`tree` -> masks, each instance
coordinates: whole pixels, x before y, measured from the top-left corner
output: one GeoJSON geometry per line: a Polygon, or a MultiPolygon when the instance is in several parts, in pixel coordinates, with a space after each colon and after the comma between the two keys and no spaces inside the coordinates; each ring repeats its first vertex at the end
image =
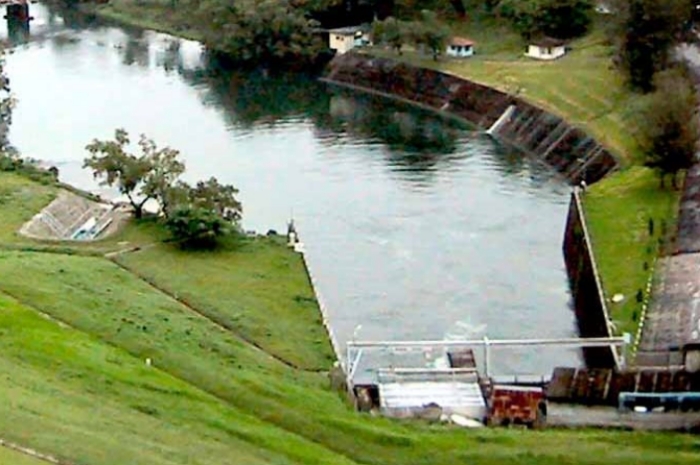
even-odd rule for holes
{"type": "Polygon", "coordinates": [[[116,187],[121,194],[127,197],[134,210],[135,218],[142,218],[144,206],[151,199],[157,199],[163,209],[168,207],[167,187],[173,184],[184,170],[184,166],[177,158],[179,152],[169,148],[158,149],[154,142],[142,135],[139,142],[142,154],[138,156],[127,152],[127,147],[130,142],[128,134],[124,129],[116,129],[114,140],[101,141],[96,139],[85,147],[92,155],[85,159],[83,167],[92,169],[94,178],[102,178],[101,184],[116,187]]]}
{"type": "Polygon", "coordinates": [[[239,192],[234,186],[221,184],[218,181],[214,176],[206,181],[199,181],[194,188],[189,191],[189,201],[194,205],[214,212],[227,221],[236,223],[241,219],[242,209],[242,205],[235,197],[239,192]]]}
{"type": "Polygon", "coordinates": [[[671,174],[673,187],[677,189],[677,174],[682,170],[690,168],[695,162],[700,136],[696,90],[687,75],[677,69],[671,69],[658,74],[654,82],[656,90],[644,98],[638,125],[640,133],[640,145],[646,155],[646,165],[658,170],[662,187],[665,175],[671,174]]]}
{"type": "Polygon", "coordinates": [[[178,159],[179,155],[179,151],[166,147],[158,149],[153,140],[148,139],[142,134],[139,144],[141,148],[143,157],[150,162],[151,169],[145,177],[141,191],[145,197],[158,199],[161,211],[167,218],[172,196],[171,187],[176,184],[179,177],[185,170],[185,165],[178,159]]]}
{"type": "Polygon", "coordinates": [[[407,38],[407,31],[405,23],[393,17],[389,17],[383,21],[375,21],[373,25],[373,36],[376,41],[387,43],[400,55],[402,54],[402,47],[407,38]]]}
{"type": "Polygon", "coordinates": [[[618,18],[615,36],[618,43],[618,59],[621,66],[626,72],[629,83],[635,88],[648,92],[653,89],[653,77],[655,73],[667,67],[670,61],[672,47],[676,42],[679,35],[687,25],[690,19],[692,8],[692,0],[620,0],[616,17],[618,18]]]}
{"type": "Polygon", "coordinates": [[[142,218],[144,204],[153,197],[146,196],[138,200],[139,188],[152,168],[151,164],[145,159],[128,153],[124,150],[130,141],[127,132],[123,129],[116,129],[114,141],[101,141],[96,139],[85,147],[93,155],[84,161],[83,167],[92,168],[94,178],[104,178],[101,184],[111,186],[116,186],[121,195],[126,195],[134,210],[134,215],[138,218],[142,218]]]}
{"type": "Polygon", "coordinates": [[[8,133],[9,135],[9,127],[11,123],[12,110],[14,105],[14,100],[10,93],[9,80],[4,71],[4,64],[3,52],[0,50],[0,153],[5,154],[9,146],[8,133]]]}
{"type": "Polygon", "coordinates": [[[516,30],[524,37],[528,39],[534,36],[541,35],[550,36],[562,39],[567,39],[579,36],[586,32],[590,23],[593,6],[592,0],[502,0],[499,6],[500,13],[510,20],[516,30]]]}
{"type": "Polygon", "coordinates": [[[419,25],[418,30],[416,34],[418,43],[425,45],[431,52],[434,60],[437,61],[439,55],[443,51],[450,36],[450,32],[448,28],[439,21],[434,11],[424,10],[421,13],[422,21],[419,25]]]}
{"type": "Polygon", "coordinates": [[[204,42],[212,48],[223,52],[241,62],[256,63],[262,62],[266,64],[292,63],[302,65],[314,60],[326,47],[318,34],[313,31],[317,23],[306,16],[307,8],[295,7],[286,0],[240,0],[233,3],[221,2],[203,2],[200,7],[201,20],[206,23],[204,42]]]}
{"type": "Polygon", "coordinates": [[[166,220],[166,226],[171,233],[172,237],[184,246],[199,248],[214,247],[220,238],[226,236],[236,229],[241,218],[242,206],[235,196],[239,192],[234,186],[221,184],[213,177],[208,180],[199,182],[193,187],[181,182],[172,188],[170,195],[174,201],[172,210],[166,220]]]}
{"type": "Polygon", "coordinates": [[[178,241],[182,247],[201,248],[212,248],[216,246],[220,238],[228,234],[231,230],[231,224],[211,210],[202,207],[190,206],[176,206],[172,211],[165,224],[174,239],[178,241]]]}

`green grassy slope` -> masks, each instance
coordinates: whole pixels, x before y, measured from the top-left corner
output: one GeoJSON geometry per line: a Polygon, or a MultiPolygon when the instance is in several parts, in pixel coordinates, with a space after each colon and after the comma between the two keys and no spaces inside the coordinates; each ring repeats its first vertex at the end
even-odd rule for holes
{"type": "Polygon", "coordinates": [[[584,195],[587,222],[590,228],[601,278],[608,298],[619,292],[626,298],[620,303],[609,303],[608,307],[619,332],[629,332],[635,335],[638,320],[641,315],[641,303],[635,298],[638,291],[645,292],[647,282],[653,271],[652,266],[659,253],[659,240],[667,240],[662,235],[662,223],[672,233],[679,206],[679,192],[668,189],[659,189],[659,181],[654,171],[641,167],[633,167],[623,172],[614,174],[588,191],[584,195]],[[649,218],[654,220],[654,235],[649,235],[649,218]]]}
{"type": "Polygon", "coordinates": [[[247,240],[241,241],[234,251],[227,250],[211,253],[199,253],[183,252],[165,245],[120,257],[118,261],[151,281],[155,281],[170,293],[191,304],[214,320],[231,329],[275,356],[304,369],[328,369],[335,359],[321,320],[321,314],[305,274],[289,272],[303,269],[301,255],[289,253],[283,240],[247,240]]]}
{"type": "Polygon", "coordinates": [[[79,463],[108,464],[232,463],[232,457],[239,463],[351,463],[319,446],[261,421],[154,367],[148,367],[142,360],[72,329],[62,328],[0,293],[0,371],[11,376],[0,377],[0,434],[9,440],[57,455],[79,463]]]}
{"type": "Polygon", "coordinates": [[[22,224],[29,220],[38,212],[52,201],[58,190],[54,187],[37,183],[17,174],[6,172],[0,172],[0,243],[5,244],[21,241],[18,231],[22,224]]]}
{"type": "MultiPolygon", "coordinates": [[[[111,428],[126,437],[143,419],[147,426],[137,428],[155,450],[168,449],[172,463],[181,463],[189,443],[179,444],[179,440],[160,436],[161,427],[176,434],[177,428],[153,425],[149,421],[166,421],[219,438],[203,425],[219,427],[244,443],[231,440],[230,448],[259,459],[273,453],[272,463],[283,463],[281,456],[308,463],[342,463],[348,459],[358,463],[386,464],[490,464],[501,463],[550,464],[573,463],[602,464],[614,459],[639,464],[665,463],[671,453],[676,464],[700,461],[697,438],[689,436],[591,431],[557,431],[535,432],[499,430],[466,431],[438,425],[399,422],[353,413],[338,395],[328,390],[326,377],[293,369],[249,346],[106,260],[90,257],[35,253],[1,252],[0,257],[0,289],[86,333],[88,337],[32,315],[6,297],[0,303],[6,317],[0,320],[1,342],[9,347],[0,351],[4,371],[23,375],[5,380],[15,399],[26,399],[26,408],[10,408],[11,423],[0,423],[0,436],[15,432],[12,439],[63,456],[88,458],[85,463],[107,463],[96,460],[100,447],[110,447],[107,438],[98,439],[111,428]],[[107,420],[80,409],[103,404],[111,419],[115,414],[119,424],[98,423],[107,420]],[[209,418],[215,412],[231,412],[232,417],[206,423],[197,413],[209,418]],[[22,434],[35,428],[40,418],[45,436],[22,434]],[[52,431],[59,430],[75,441],[58,441],[52,431]],[[90,450],[86,436],[96,435],[97,446],[90,450]],[[148,370],[142,360],[152,356],[154,367],[148,370]],[[62,402],[65,406],[55,410],[48,406],[62,402]],[[69,419],[61,427],[55,416],[69,419]],[[240,433],[249,424],[255,433],[240,433]],[[168,380],[150,379],[154,372],[168,380]],[[208,406],[216,398],[220,407],[208,406]],[[36,325],[42,331],[30,333],[36,325]],[[172,390],[189,393],[174,395],[172,390]]],[[[129,463],[161,463],[158,454],[146,448],[129,463]]],[[[203,276],[190,272],[194,284],[203,276]]]]}

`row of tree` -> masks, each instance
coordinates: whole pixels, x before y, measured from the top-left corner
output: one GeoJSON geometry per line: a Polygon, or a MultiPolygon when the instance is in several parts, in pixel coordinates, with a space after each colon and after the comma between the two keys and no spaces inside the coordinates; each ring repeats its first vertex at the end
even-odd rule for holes
{"type": "Polygon", "coordinates": [[[698,97],[693,73],[678,56],[678,47],[690,30],[693,5],[692,0],[618,0],[612,4],[614,16],[612,39],[616,46],[616,58],[618,66],[622,69],[631,87],[645,95],[639,99],[635,109],[636,115],[638,140],[645,157],[646,164],[659,172],[662,186],[666,175],[672,175],[672,184],[675,189],[678,173],[691,167],[697,160],[696,155],[700,138],[700,120],[698,116],[698,97]]]}
{"type": "Polygon", "coordinates": [[[213,247],[219,239],[239,229],[242,210],[241,203],[236,199],[237,189],[230,185],[221,184],[213,177],[206,181],[201,181],[193,186],[181,180],[180,176],[185,172],[185,165],[179,158],[179,152],[169,147],[158,148],[154,142],[143,135],[139,139],[140,155],[128,152],[130,141],[127,131],[117,128],[113,140],[93,140],[86,148],[91,154],[84,162],[84,167],[91,169],[95,178],[100,179],[102,184],[115,188],[127,198],[133,209],[135,218],[143,218],[146,205],[151,202],[156,205],[156,213],[176,241],[185,246],[196,247],[213,247]]]}

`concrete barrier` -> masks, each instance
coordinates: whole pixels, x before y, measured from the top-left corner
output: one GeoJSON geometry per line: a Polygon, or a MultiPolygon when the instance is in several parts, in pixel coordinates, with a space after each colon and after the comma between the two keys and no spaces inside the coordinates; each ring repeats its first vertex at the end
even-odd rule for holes
{"type": "Polygon", "coordinates": [[[294,250],[301,255],[303,264],[308,278],[318,304],[322,317],[322,321],[330,340],[338,362],[343,370],[343,373],[347,373],[347,362],[343,357],[344,353],[329,321],[327,308],[318,287],[317,282],[306,257],[303,243],[295,240],[293,246],[294,250]]]}
{"type": "MultiPolygon", "coordinates": [[[[588,231],[578,189],[572,191],[563,244],[564,257],[580,334],[583,337],[612,337],[614,332],[606,303],[601,280],[598,273],[590,237],[588,231]]],[[[587,366],[594,368],[619,368],[622,364],[619,354],[613,348],[590,348],[583,351],[587,366]]]]}

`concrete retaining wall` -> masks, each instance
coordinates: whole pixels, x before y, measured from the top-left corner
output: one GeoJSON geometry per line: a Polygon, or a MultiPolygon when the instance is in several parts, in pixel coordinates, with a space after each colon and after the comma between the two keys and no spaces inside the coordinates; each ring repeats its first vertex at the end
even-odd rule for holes
{"type": "Polygon", "coordinates": [[[347,373],[346,362],[343,349],[340,344],[329,321],[327,308],[317,285],[316,280],[312,272],[305,254],[303,243],[297,242],[294,246],[294,250],[301,255],[303,264],[311,286],[317,301],[322,317],[322,321],[330,340],[337,359],[344,373],[347,373]]]}
{"type": "MultiPolygon", "coordinates": [[[[581,337],[612,337],[614,332],[610,325],[610,320],[601,282],[597,269],[578,189],[574,189],[571,198],[564,239],[563,248],[565,262],[580,333],[581,337]]],[[[588,348],[583,351],[587,366],[593,368],[606,368],[619,367],[619,361],[616,351],[611,348],[588,348]]]]}
{"type": "Polygon", "coordinates": [[[329,64],[321,81],[385,96],[433,110],[447,117],[459,119],[484,130],[493,136],[523,151],[549,165],[565,176],[570,183],[577,184],[583,180],[589,184],[595,182],[617,167],[616,159],[604,148],[580,129],[572,126],[561,119],[514,96],[474,82],[436,71],[417,67],[392,60],[352,52],[335,57],[329,64]]]}

